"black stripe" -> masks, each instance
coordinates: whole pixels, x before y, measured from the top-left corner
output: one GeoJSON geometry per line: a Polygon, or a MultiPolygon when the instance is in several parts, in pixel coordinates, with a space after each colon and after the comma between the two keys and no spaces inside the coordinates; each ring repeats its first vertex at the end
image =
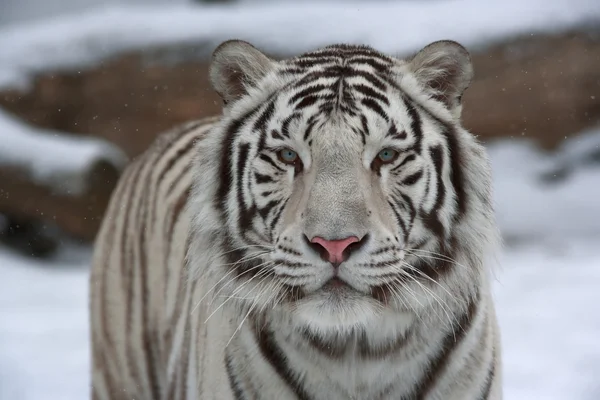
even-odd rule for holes
{"type": "Polygon", "coordinates": [[[244,193],[244,173],[246,169],[246,164],[248,160],[249,144],[242,144],[240,147],[236,168],[237,182],[236,192],[237,190],[237,198],[239,210],[239,215],[238,226],[241,232],[245,231],[251,226],[251,222],[253,211],[253,204],[246,205],[243,193],[244,193]]]}
{"type": "Polygon", "coordinates": [[[457,138],[457,134],[452,127],[446,126],[444,130],[444,134],[448,143],[449,156],[451,165],[450,178],[454,190],[456,195],[456,199],[459,213],[459,218],[463,216],[466,212],[467,204],[467,194],[465,188],[463,171],[461,163],[461,156],[459,143],[457,138]]]}
{"type": "Polygon", "coordinates": [[[390,70],[392,63],[386,60],[380,58],[376,58],[370,55],[366,55],[364,56],[354,57],[347,62],[350,64],[366,64],[370,66],[379,73],[384,74],[388,74],[390,70]]]}
{"type": "Polygon", "coordinates": [[[286,204],[288,200],[287,199],[282,202],[280,207],[274,216],[269,226],[271,237],[275,226],[280,219],[286,204]]]}
{"type": "Polygon", "coordinates": [[[313,400],[306,390],[303,387],[301,382],[296,379],[290,367],[290,363],[281,349],[277,344],[273,333],[269,326],[257,331],[260,325],[256,322],[252,324],[255,328],[254,330],[255,338],[261,353],[265,360],[272,366],[274,370],[279,376],[289,387],[299,400],[313,400]]]}
{"type": "Polygon", "coordinates": [[[404,158],[401,163],[391,169],[390,171],[395,173],[396,172],[409,162],[412,161],[414,161],[416,159],[416,155],[413,153],[411,153],[404,158]]]}
{"type": "Polygon", "coordinates": [[[386,137],[388,137],[397,140],[402,140],[406,139],[407,135],[405,131],[399,132],[398,131],[396,125],[392,123],[387,133],[386,132],[386,137]]]}
{"type": "Polygon", "coordinates": [[[239,130],[247,121],[249,119],[258,112],[259,107],[258,107],[250,111],[240,118],[231,122],[225,130],[221,147],[221,161],[219,169],[219,181],[217,193],[215,199],[215,208],[221,212],[222,218],[224,221],[226,218],[224,214],[227,204],[227,198],[232,186],[231,165],[231,159],[233,152],[233,147],[235,136],[239,130]]]}
{"type": "Polygon", "coordinates": [[[430,156],[434,165],[434,170],[437,176],[436,183],[436,193],[435,202],[432,208],[424,217],[424,222],[427,228],[431,230],[439,239],[444,239],[446,235],[444,227],[439,217],[439,213],[438,212],[444,203],[446,194],[446,189],[443,182],[444,165],[443,150],[441,146],[437,145],[429,149],[430,156]]]}
{"type": "Polygon", "coordinates": [[[369,130],[367,117],[364,114],[360,116],[362,117],[361,118],[362,133],[366,138],[366,136],[370,136],[370,132],[369,130]]]}
{"type": "Polygon", "coordinates": [[[358,70],[353,70],[351,75],[354,77],[361,77],[371,84],[373,86],[381,91],[386,92],[387,85],[381,80],[381,77],[369,72],[358,70]]]}
{"type": "MultiPolygon", "coordinates": [[[[415,218],[416,218],[417,212],[416,208],[411,199],[406,195],[402,193],[399,193],[401,198],[402,198],[403,202],[402,204],[407,208],[408,208],[409,216],[409,220],[408,231],[410,232],[411,229],[415,218]]],[[[405,240],[407,239],[406,237],[405,240]]]]}
{"type": "Polygon", "coordinates": [[[282,172],[286,171],[278,165],[277,164],[273,159],[266,154],[264,153],[262,153],[259,157],[261,160],[269,164],[274,168],[281,172],[282,172]]]}
{"type": "Polygon", "coordinates": [[[306,58],[298,59],[292,61],[294,65],[300,68],[308,69],[317,66],[321,66],[334,63],[338,61],[338,59],[329,57],[315,57],[310,59],[306,58]]]}
{"type": "Polygon", "coordinates": [[[262,184],[274,182],[273,178],[271,176],[258,173],[259,172],[255,172],[254,174],[255,176],[255,180],[257,184],[262,184]]]}
{"type": "Polygon", "coordinates": [[[129,236],[130,232],[135,229],[135,208],[133,200],[136,198],[141,184],[143,183],[142,176],[144,164],[141,161],[137,166],[133,189],[128,194],[127,204],[126,208],[127,212],[122,234],[121,239],[121,264],[122,268],[126,268],[126,277],[123,281],[127,283],[126,293],[127,299],[124,308],[124,314],[127,319],[124,335],[127,344],[126,349],[126,362],[132,373],[133,379],[137,382],[141,382],[140,372],[137,366],[133,343],[137,343],[137,338],[133,338],[132,332],[133,320],[136,315],[134,298],[135,294],[135,279],[138,275],[135,270],[136,263],[134,257],[134,253],[133,242],[129,236]]]}
{"type": "Polygon", "coordinates": [[[280,140],[284,140],[284,136],[280,134],[277,130],[273,129],[269,132],[271,132],[271,136],[273,139],[280,140]]]}
{"type": "Polygon", "coordinates": [[[491,389],[495,376],[495,372],[496,350],[495,346],[492,351],[492,357],[490,361],[490,365],[486,379],[485,385],[480,396],[479,395],[478,400],[489,400],[491,393],[491,389]]]}
{"type": "Polygon", "coordinates": [[[400,226],[405,242],[406,240],[408,235],[408,231],[405,223],[401,217],[401,216],[396,208],[396,205],[392,203],[392,202],[388,200],[388,203],[392,209],[392,210],[396,217],[397,221],[400,226]]]}
{"type": "Polygon", "coordinates": [[[479,297],[470,301],[466,311],[460,318],[458,322],[445,337],[437,354],[429,363],[429,367],[416,388],[413,399],[418,400],[423,400],[427,399],[430,393],[435,387],[438,380],[444,372],[447,367],[453,352],[461,343],[471,328],[472,323],[476,316],[479,304],[479,297]]]}
{"type": "Polygon", "coordinates": [[[390,119],[383,109],[376,100],[374,100],[370,98],[363,98],[361,102],[363,106],[364,106],[371,109],[372,110],[380,116],[387,121],[390,119]]]}
{"type": "Polygon", "coordinates": [[[358,84],[351,85],[351,89],[355,90],[368,98],[372,98],[377,100],[381,102],[387,106],[389,106],[389,100],[385,95],[378,92],[372,88],[362,83],[358,84]]]}
{"type": "MultiPolygon", "coordinates": [[[[305,88],[299,91],[292,96],[288,101],[288,105],[292,105],[301,99],[303,99],[310,96],[314,96],[318,94],[323,91],[328,90],[333,91],[334,87],[331,85],[320,84],[316,84],[305,88]]],[[[296,113],[291,115],[297,115],[296,113]]]]}
{"type": "MultiPolygon", "coordinates": [[[[146,239],[147,229],[147,223],[149,222],[148,201],[143,201],[149,197],[150,182],[152,177],[152,172],[150,169],[144,178],[144,183],[140,198],[143,204],[138,204],[139,210],[137,225],[140,236],[137,241],[137,245],[139,254],[139,266],[141,298],[140,306],[141,320],[141,341],[143,349],[142,354],[147,370],[147,376],[150,388],[152,399],[156,400],[160,399],[160,390],[155,349],[152,345],[153,337],[152,338],[153,331],[150,327],[150,311],[149,296],[150,290],[149,285],[150,283],[147,277],[146,239]]],[[[156,193],[153,193],[154,197],[158,197],[156,193]]]]}
{"type": "Polygon", "coordinates": [[[409,115],[411,119],[411,130],[415,138],[415,143],[413,146],[414,150],[417,154],[421,154],[422,148],[423,133],[422,132],[422,124],[421,119],[414,105],[409,101],[406,98],[402,97],[402,99],[407,109],[409,115]]]}
{"type": "Polygon", "coordinates": [[[265,220],[266,220],[270,211],[280,202],[275,200],[270,200],[265,206],[261,208],[257,208],[258,213],[264,221],[265,220]]]}
{"type": "Polygon", "coordinates": [[[247,400],[246,396],[245,396],[241,387],[237,381],[234,375],[233,366],[233,361],[228,351],[225,356],[225,360],[226,370],[231,388],[233,392],[235,400],[247,400]]]}
{"type": "Polygon", "coordinates": [[[317,120],[315,115],[314,115],[310,117],[307,124],[307,127],[304,134],[303,140],[306,141],[310,136],[316,124],[317,120]]]}
{"type": "Polygon", "coordinates": [[[405,186],[409,186],[413,185],[421,179],[423,175],[423,171],[422,169],[404,178],[401,182],[401,184],[405,186]]]}
{"type": "Polygon", "coordinates": [[[281,130],[283,135],[288,138],[290,137],[289,127],[292,121],[301,117],[301,114],[297,113],[294,113],[289,116],[283,121],[281,130]]]}
{"type": "MultiPolygon", "coordinates": [[[[187,136],[188,133],[195,131],[207,123],[204,121],[200,121],[187,126],[176,134],[175,134],[173,139],[169,140],[168,145],[160,149],[161,155],[162,153],[161,160],[175,146],[181,144],[185,139],[186,145],[178,150],[167,162],[164,168],[160,172],[155,182],[155,186],[160,187],[167,173],[171,171],[176,162],[187,155],[188,152],[194,149],[193,145],[198,138],[198,134],[194,133],[191,141],[187,136]]],[[[153,200],[152,211],[151,209],[152,217],[157,209],[158,196],[155,195],[153,200]]],[[[154,224],[154,218],[153,216],[152,227],[154,224]]]]}
{"type": "Polygon", "coordinates": [[[272,117],[274,113],[275,109],[275,100],[271,99],[263,112],[256,120],[253,126],[253,131],[258,131],[265,130],[269,121],[272,117]]]}

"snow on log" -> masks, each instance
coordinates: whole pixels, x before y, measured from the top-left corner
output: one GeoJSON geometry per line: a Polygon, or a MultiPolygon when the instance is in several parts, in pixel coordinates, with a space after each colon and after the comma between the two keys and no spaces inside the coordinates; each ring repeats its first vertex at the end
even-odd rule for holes
{"type": "Polygon", "coordinates": [[[112,190],[122,170],[127,162],[127,158],[119,148],[107,142],[97,138],[70,135],[53,131],[38,129],[26,125],[0,109],[0,212],[34,219],[52,220],[67,232],[86,239],[92,239],[96,231],[112,190]]]}

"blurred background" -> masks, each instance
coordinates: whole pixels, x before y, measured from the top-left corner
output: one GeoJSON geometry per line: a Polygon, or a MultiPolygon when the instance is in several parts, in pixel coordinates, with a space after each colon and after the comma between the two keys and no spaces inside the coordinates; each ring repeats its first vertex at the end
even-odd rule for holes
{"type": "Polygon", "coordinates": [[[400,57],[410,55],[433,40],[452,39],[461,42],[472,54],[476,77],[464,98],[464,125],[487,145],[494,169],[496,211],[505,244],[494,267],[494,291],[503,335],[505,399],[600,399],[600,60],[600,0],[511,0],[497,1],[461,0],[339,1],[250,0],[4,0],[0,2],[0,399],[80,399],[88,396],[89,376],[87,281],[91,246],[111,193],[125,165],[146,149],[158,133],[182,122],[219,113],[221,103],[207,81],[207,61],[212,50],[224,39],[244,38],[278,59],[336,42],[364,43],[400,57]]]}

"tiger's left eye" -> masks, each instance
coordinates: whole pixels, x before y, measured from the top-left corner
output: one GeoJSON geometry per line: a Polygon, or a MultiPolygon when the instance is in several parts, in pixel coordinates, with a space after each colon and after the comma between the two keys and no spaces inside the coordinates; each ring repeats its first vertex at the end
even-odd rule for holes
{"type": "Polygon", "coordinates": [[[386,149],[381,150],[378,155],[378,157],[379,161],[385,164],[385,163],[389,163],[394,162],[398,155],[398,152],[395,150],[390,148],[386,148],[386,149]]]}
{"type": "Polygon", "coordinates": [[[298,154],[294,151],[290,149],[286,148],[287,149],[283,149],[278,152],[278,156],[279,160],[287,164],[289,164],[293,165],[297,162],[299,158],[298,154]]]}

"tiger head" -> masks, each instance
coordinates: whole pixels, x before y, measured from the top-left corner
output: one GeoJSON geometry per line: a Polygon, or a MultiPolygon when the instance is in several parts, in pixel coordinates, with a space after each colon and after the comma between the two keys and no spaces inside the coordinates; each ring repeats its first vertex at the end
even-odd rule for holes
{"type": "Polygon", "coordinates": [[[218,290],[255,310],[274,309],[316,330],[371,324],[384,313],[417,313],[452,291],[454,295],[467,294],[480,278],[485,248],[494,239],[494,222],[491,208],[489,166],[484,150],[460,124],[461,98],[474,73],[468,52],[456,42],[442,41],[430,44],[408,60],[389,57],[367,46],[334,45],[284,61],[273,60],[245,41],[225,41],[214,51],[210,71],[211,82],[225,103],[222,120],[200,145],[200,171],[195,189],[197,230],[218,244],[220,261],[211,268],[218,278],[218,290]]]}

